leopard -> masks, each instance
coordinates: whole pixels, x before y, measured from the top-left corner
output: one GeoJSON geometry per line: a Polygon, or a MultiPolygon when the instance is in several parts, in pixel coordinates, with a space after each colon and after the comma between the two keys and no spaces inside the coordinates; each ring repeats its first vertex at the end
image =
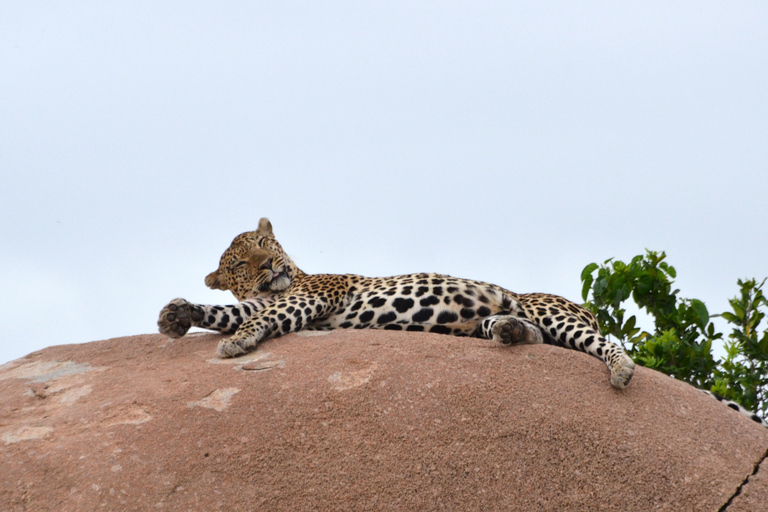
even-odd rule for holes
{"type": "MultiPolygon", "coordinates": [[[[432,333],[492,340],[502,345],[547,344],[583,352],[599,359],[608,367],[610,384],[621,391],[628,386],[634,374],[636,364],[623,349],[603,336],[596,318],[589,310],[560,296],[544,293],[516,293],[491,283],[434,273],[419,273],[385,277],[367,277],[351,274],[307,274],[296,265],[276,239],[270,219],[261,218],[257,229],[238,235],[222,255],[217,269],[205,276],[205,286],[215,290],[230,291],[239,302],[231,305],[207,305],[193,303],[181,298],[174,299],[162,308],[157,322],[160,333],[173,338],[182,338],[193,326],[231,335],[218,343],[217,354],[220,358],[238,357],[253,351],[264,341],[302,330],[323,331],[338,329],[377,329],[432,333]]],[[[733,409],[739,404],[726,403],[733,409]]]]}
{"type": "Polygon", "coordinates": [[[386,277],[366,277],[349,274],[306,274],[294,263],[277,240],[270,221],[262,217],[257,230],[238,235],[220,258],[219,267],[205,277],[205,285],[212,289],[230,291],[240,302],[227,306],[194,304],[182,299],[174,299],[162,309],[158,322],[160,332],[173,338],[183,337],[193,326],[233,335],[217,344],[218,356],[224,358],[245,355],[266,340],[302,330],[377,329],[424,332],[483,338],[496,341],[504,345],[546,343],[579,350],[601,359],[609,367],[611,384],[621,390],[628,385],[634,373],[634,361],[617,345],[609,342],[601,335],[594,315],[586,309],[559,296],[541,293],[517,294],[493,284],[432,273],[420,273],[386,277]]]}

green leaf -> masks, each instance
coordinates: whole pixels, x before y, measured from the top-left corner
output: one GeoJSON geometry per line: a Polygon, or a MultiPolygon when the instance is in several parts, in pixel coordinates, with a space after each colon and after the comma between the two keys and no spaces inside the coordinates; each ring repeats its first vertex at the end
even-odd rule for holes
{"type": "Polygon", "coordinates": [[[589,277],[591,278],[591,274],[599,267],[596,263],[590,263],[582,270],[581,275],[581,280],[584,281],[589,277]]]}
{"type": "Polygon", "coordinates": [[[602,276],[597,279],[597,280],[594,285],[593,290],[595,296],[601,295],[606,288],[607,288],[608,284],[607,280],[603,277],[602,276]]]}
{"type": "Polygon", "coordinates": [[[622,294],[622,301],[623,301],[629,298],[631,294],[632,290],[632,286],[629,282],[625,283],[621,290],[622,294]]]}
{"type": "Polygon", "coordinates": [[[642,274],[638,279],[635,287],[637,295],[641,297],[646,295],[653,287],[653,280],[651,276],[647,274],[642,274]]]}
{"type": "Polygon", "coordinates": [[[586,279],[584,279],[582,290],[582,297],[584,302],[587,302],[587,298],[592,285],[593,279],[591,275],[588,275],[586,279]]]}
{"type": "MultiPolygon", "coordinates": [[[[649,333],[645,332],[641,332],[639,335],[632,337],[629,341],[629,343],[635,345],[639,343],[643,343],[645,339],[649,337],[649,333]]],[[[637,330],[639,329],[635,329],[633,330],[637,330]]]]}
{"type": "Polygon", "coordinates": [[[703,302],[697,299],[691,299],[691,306],[697,314],[698,320],[696,323],[702,331],[706,328],[706,326],[709,322],[709,315],[706,307],[703,302]]]}

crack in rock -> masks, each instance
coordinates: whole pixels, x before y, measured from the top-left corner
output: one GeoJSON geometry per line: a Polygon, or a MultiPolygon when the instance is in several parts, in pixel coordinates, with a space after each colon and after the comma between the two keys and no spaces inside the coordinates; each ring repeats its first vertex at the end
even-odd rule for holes
{"type": "Polygon", "coordinates": [[[254,362],[242,365],[236,368],[245,371],[266,371],[271,370],[275,368],[282,368],[285,366],[285,362],[282,360],[275,360],[277,361],[272,361],[254,362]]]}
{"type": "Polygon", "coordinates": [[[742,490],[744,486],[748,484],[751,477],[757,474],[759,470],[761,465],[768,457],[768,449],[761,458],[761,459],[757,461],[752,472],[741,482],[735,491],[730,497],[727,501],[717,512],[722,512],[726,511],[736,497],[740,495],[742,490]]]}

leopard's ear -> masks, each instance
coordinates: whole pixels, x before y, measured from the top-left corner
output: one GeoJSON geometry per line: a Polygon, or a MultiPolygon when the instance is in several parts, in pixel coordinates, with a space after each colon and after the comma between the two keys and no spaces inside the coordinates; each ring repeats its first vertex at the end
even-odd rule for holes
{"type": "Polygon", "coordinates": [[[273,234],[271,222],[265,217],[260,219],[258,228],[256,232],[259,236],[274,238],[274,234],[273,234]]]}
{"type": "Polygon", "coordinates": [[[227,290],[228,288],[226,284],[219,274],[219,269],[213,272],[206,276],[205,281],[206,286],[212,289],[227,290]]]}

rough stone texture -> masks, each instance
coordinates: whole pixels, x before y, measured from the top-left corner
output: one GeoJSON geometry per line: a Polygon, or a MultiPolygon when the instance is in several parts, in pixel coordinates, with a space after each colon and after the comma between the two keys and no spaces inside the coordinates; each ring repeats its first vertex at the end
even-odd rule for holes
{"type": "Polygon", "coordinates": [[[757,469],[757,473],[751,476],[727,509],[728,512],[742,512],[763,511],[768,510],[768,459],[768,452],[765,453],[760,465],[757,469]]]}
{"type": "MultiPolygon", "coordinates": [[[[197,334],[173,341],[159,334],[48,348],[0,367],[0,511],[130,510],[495,510],[716,511],[727,502],[768,451],[768,432],[689,386],[641,367],[627,390],[612,389],[604,364],[584,354],[548,346],[501,347],[484,340],[384,331],[339,331],[310,338],[292,335],[265,343],[258,352],[235,360],[215,360],[215,347],[221,336],[197,334]]],[[[763,463],[726,510],[765,511],[768,497],[768,461],[763,463]]]]}

